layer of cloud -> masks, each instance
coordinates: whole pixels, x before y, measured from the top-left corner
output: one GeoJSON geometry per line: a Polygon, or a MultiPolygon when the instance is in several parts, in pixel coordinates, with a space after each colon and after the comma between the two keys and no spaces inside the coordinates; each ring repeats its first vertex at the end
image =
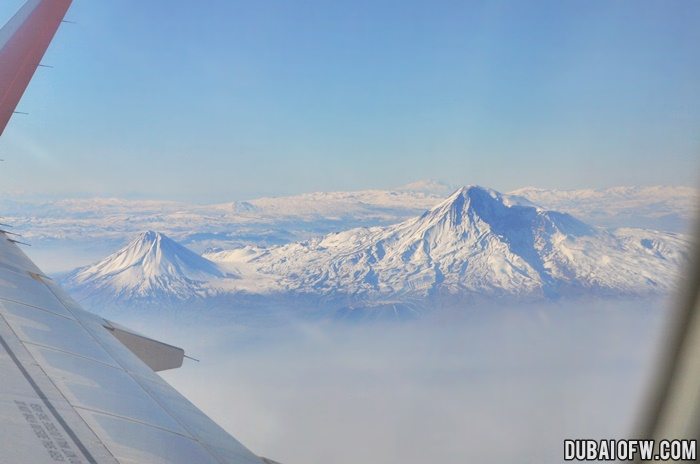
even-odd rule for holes
{"type": "Polygon", "coordinates": [[[564,437],[609,438],[628,436],[643,397],[664,315],[661,302],[619,301],[552,305],[548,307],[486,308],[403,323],[348,325],[337,323],[302,323],[263,329],[232,325],[202,326],[135,317],[130,322],[142,330],[186,347],[203,360],[163,376],[252,450],[287,464],[324,463],[355,463],[422,464],[427,462],[462,463],[561,462],[564,437]]]}

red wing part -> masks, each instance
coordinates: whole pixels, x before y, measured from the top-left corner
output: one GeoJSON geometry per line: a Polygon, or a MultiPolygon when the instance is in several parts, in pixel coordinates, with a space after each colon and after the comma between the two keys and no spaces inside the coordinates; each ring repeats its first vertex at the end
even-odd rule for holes
{"type": "Polygon", "coordinates": [[[71,4],[72,0],[29,0],[20,10],[0,31],[0,136],[5,128],[66,13],[71,4]]]}

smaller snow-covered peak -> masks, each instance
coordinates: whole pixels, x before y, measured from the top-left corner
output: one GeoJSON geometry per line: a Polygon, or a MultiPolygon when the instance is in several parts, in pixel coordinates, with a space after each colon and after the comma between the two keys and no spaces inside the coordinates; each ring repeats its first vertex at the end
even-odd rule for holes
{"type": "Polygon", "coordinates": [[[162,233],[150,230],[141,234],[126,246],[99,262],[77,270],[67,278],[67,286],[79,288],[89,283],[90,291],[98,288],[117,297],[149,297],[155,295],[173,296],[182,299],[187,298],[200,291],[204,283],[227,275],[214,263],[181,245],[162,233]]]}
{"type": "Polygon", "coordinates": [[[141,234],[133,241],[125,247],[101,262],[113,271],[119,271],[134,267],[140,267],[146,277],[155,277],[165,274],[174,274],[186,276],[199,276],[203,275],[222,276],[221,272],[215,264],[186,248],[160,232],[150,230],[141,234]]]}
{"type": "Polygon", "coordinates": [[[150,230],[140,234],[137,238],[115,253],[109,256],[99,263],[95,265],[111,272],[117,272],[134,267],[143,267],[147,275],[156,275],[177,270],[187,270],[192,269],[216,274],[218,272],[215,267],[198,255],[160,232],[150,230]]]}

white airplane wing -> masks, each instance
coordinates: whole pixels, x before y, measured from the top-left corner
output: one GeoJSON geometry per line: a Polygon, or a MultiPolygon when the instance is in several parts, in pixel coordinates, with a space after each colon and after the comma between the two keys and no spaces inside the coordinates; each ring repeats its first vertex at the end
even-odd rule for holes
{"type": "MultiPolygon", "coordinates": [[[[268,461],[253,454],[164,381],[153,371],[181,367],[184,354],[182,349],[152,340],[85,311],[36,266],[19,248],[9,232],[0,231],[0,462],[9,464],[106,463],[261,464],[268,461]]],[[[0,31],[0,133],[4,129],[68,8],[72,0],[29,0],[16,16],[0,31]]]]}

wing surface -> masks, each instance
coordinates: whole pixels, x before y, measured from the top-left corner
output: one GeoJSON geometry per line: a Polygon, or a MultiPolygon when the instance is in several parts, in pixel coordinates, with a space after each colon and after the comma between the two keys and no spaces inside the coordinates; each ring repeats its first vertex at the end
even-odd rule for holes
{"type": "Polygon", "coordinates": [[[0,371],[4,380],[0,383],[0,462],[29,463],[184,463],[218,464],[225,463],[261,464],[262,460],[247,449],[170,386],[113,334],[114,324],[84,310],[49,278],[41,272],[5,234],[0,232],[0,371]]]}

